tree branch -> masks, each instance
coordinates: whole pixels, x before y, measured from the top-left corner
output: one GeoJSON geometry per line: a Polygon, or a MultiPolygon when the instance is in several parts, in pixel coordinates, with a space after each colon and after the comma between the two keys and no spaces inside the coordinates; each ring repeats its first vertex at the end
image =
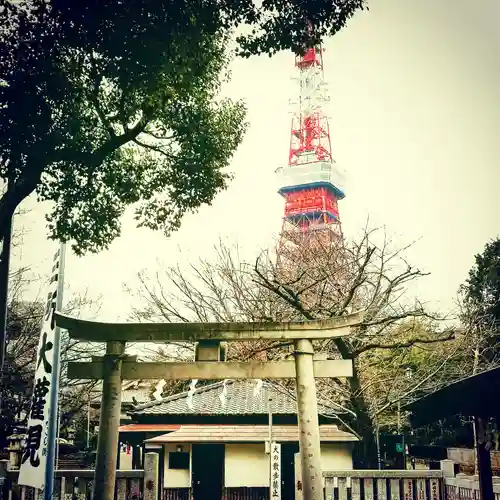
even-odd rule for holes
{"type": "Polygon", "coordinates": [[[90,55],[91,64],[91,68],[90,76],[92,77],[93,81],[92,91],[90,95],[90,99],[94,106],[100,120],[111,138],[115,138],[116,134],[113,129],[102,108],[99,99],[99,93],[100,87],[103,77],[102,73],[100,73],[96,66],[96,62],[94,57],[92,53],[90,55]]]}
{"type": "Polygon", "coordinates": [[[367,344],[357,349],[353,352],[353,356],[358,356],[362,353],[374,349],[383,349],[388,350],[406,348],[412,347],[416,344],[431,344],[436,343],[443,342],[455,339],[455,332],[452,332],[446,336],[435,339],[427,339],[418,337],[405,342],[397,342],[388,344],[376,343],[367,344]]]}
{"type": "Polygon", "coordinates": [[[372,256],[375,251],[375,247],[371,247],[373,248],[369,248],[361,265],[358,270],[357,275],[339,311],[337,315],[341,315],[345,313],[347,308],[351,302],[355,294],[358,289],[365,281],[365,276],[364,276],[366,268],[371,260],[372,256]]]}
{"type": "Polygon", "coordinates": [[[428,375],[421,380],[412,388],[397,398],[390,401],[375,412],[375,415],[378,415],[394,404],[408,396],[413,393],[427,381],[440,371],[446,364],[455,354],[459,348],[457,345],[457,348],[451,353],[439,364],[437,368],[428,375]]]}
{"type": "Polygon", "coordinates": [[[145,143],[134,137],[133,142],[136,144],[142,147],[159,153],[170,159],[175,159],[175,156],[166,152],[161,147],[145,143]]]}

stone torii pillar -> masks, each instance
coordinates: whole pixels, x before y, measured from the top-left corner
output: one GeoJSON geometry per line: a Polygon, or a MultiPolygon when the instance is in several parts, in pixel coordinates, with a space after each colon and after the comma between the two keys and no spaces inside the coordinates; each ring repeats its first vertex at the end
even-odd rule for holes
{"type": "Polygon", "coordinates": [[[91,362],[70,362],[68,366],[68,377],[74,379],[103,379],[103,390],[95,476],[92,500],[113,500],[116,476],[116,457],[121,399],[121,380],[148,379],[166,379],[181,380],[204,379],[296,379],[300,452],[304,500],[323,500],[323,491],[315,378],[332,378],[353,376],[352,360],[314,360],[313,340],[337,338],[349,335],[351,327],[359,325],[362,320],[362,312],[326,320],[283,323],[272,322],[256,323],[105,323],[82,320],[55,312],[56,325],[68,331],[70,338],[88,342],[106,342],[107,348],[105,357],[93,357],[91,362]],[[294,359],[269,362],[254,361],[244,362],[221,362],[221,342],[255,340],[278,341],[294,341],[294,359]],[[195,363],[175,362],[137,362],[135,356],[124,356],[126,342],[197,342],[195,363]]]}

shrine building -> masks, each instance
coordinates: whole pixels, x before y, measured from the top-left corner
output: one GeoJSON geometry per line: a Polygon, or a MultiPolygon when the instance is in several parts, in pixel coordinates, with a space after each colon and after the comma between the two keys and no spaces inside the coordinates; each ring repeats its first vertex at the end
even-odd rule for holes
{"type": "MultiPolygon", "coordinates": [[[[300,478],[296,474],[299,446],[295,393],[280,386],[264,382],[258,391],[254,380],[229,381],[200,386],[191,396],[184,392],[161,399],[137,405],[128,412],[131,420],[120,426],[120,469],[142,469],[144,452],[155,452],[159,453],[161,496],[170,500],[190,498],[202,499],[205,491],[210,499],[210,492],[221,492],[224,499],[268,498],[270,480],[269,429],[269,413],[272,413],[271,440],[280,444],[280,470],[281,498],[294,498],[296,483],[300,478]]],[[[352,449],[358,437],[338,429],[336,413],[332,407],[318,400],[322,470],[349,470],[353,468],[352,449]]]]}

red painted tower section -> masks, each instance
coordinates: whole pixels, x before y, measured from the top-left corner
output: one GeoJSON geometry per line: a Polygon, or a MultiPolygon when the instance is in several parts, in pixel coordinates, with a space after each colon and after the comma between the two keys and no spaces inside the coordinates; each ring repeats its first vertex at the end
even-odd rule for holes
{"type": "Polygon", "coordinates": [[[324,111],[324,103],[328,101],[323,74],[323,50],[319,47],[314,47],[307,50],[303,56],[296,57],[295,64],[297,72],[296,80],[299,84],[298,99],[291,103],[293,115],[288,165],[277,170],[281,177],[281,187],[279,192],[285,199],[282,239],[295,242],[312,242],[321,235],[322,242],[341,241],[342,235],[338,206],[338,201],[344,198],[343,175],[336,165],[332,153],[328,119],[324,111]]]}

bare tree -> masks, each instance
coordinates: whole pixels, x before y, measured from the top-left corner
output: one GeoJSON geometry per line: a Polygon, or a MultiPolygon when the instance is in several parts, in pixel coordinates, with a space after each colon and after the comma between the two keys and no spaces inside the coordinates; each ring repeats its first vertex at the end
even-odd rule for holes
{"type": "MultiPolygon", "coordinates": [[[[14,426],[25,421],[30,407],[34,373],[44,305],[41,300],[24,301],[22,295],[27,275],[21,270],[14,275],[8,318],[6,356],[2,384],[2,437],[6,438],[12,431],[14,426]]],[[[90,392],[95,384],[87,381],[69,380],[67,376],[67,361],[87,359],[100,351],[100,347],[75,341],[69,338],[66,332],[61,331],[61,372],[59,402],[61,425],[63,432],[72,422],[77,414],[86,406],[90,392]]],[[[65,312],[76,315],[84,308],[98,308],[98,304],[85,296],[77,296],[69,300],[64,308],[65,312]]]]}
{"type": "MultiPolygon", "coordinates": [[[[214,261],[202,260],[186,269],[179,267],[168,268],[152,277],[141,273],[138,294],[146,301],[146,308],[134,311],[137,317],[167,321],[278,321],[326,319],[358,310],[366,311],[363,322],[350,337],[316,342],[315,349],[326,353],[329,359],[353,359],[354,377],[347,379],[334,379],[318,383],[318,397],[349,411],[342,418],[343,423],[362,438],[363,445],[357,461],[360,467],[376,467],[377,454],[374,435],[378,422],[394,413],[394,405],[433,388],[445,379],[446,368],[460,351],[463,340],[456,339],[453,329],[441,327],[441,317],[427,310],[421,302],[409,296],[408,289],[412,282],[427,275],[412,266],[404,258],[407,247],[394,250],[381,231],[366,229],[357,241],[346,243],[342,241],[297,241],[280,245],[277,258],[269,253],[263,254],[253,264],[242,262],[238,255],[238,249],[219,243],[214,261]],[[411,358],[422,357],[408,378],[411,358]],[[445,342],[451,346],[444,349],[433,348],[445,342]]],[[[236,343],[229,357],[246,359],[262,356],[272,359],[289,355],[289,342],[236,343]]]]}

